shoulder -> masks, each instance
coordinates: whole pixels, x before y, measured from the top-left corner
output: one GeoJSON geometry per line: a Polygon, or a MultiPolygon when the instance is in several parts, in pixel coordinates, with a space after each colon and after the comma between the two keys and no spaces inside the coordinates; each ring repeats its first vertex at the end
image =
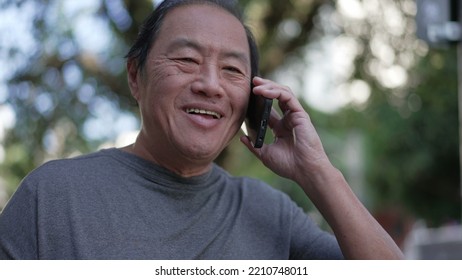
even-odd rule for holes
{"type": "Polygon", "coordinates": [[[239,196],[241,201],[249,207],[257,209],[271,209],[271,211],[280,212],[278,211],[288,214],[292,213],[296,209],[300,207],[284,192],[272,186],[260,179],[242,176],[234,176],[222,171],[226,179],[226,184],[228,191],[233,193],[239,196]],[[268,208],[269,204],[271,207],[268,208]]]}
{"type": "Polygon", "coordinates": [[[107,163],[111,158],[110,153],[105,150],[92,153],[69,158],[51,160],[43,164],[34,170],[26,177],[39,178],[44,176],[48,177],[49,174],[53,174],[54,178],[55,176],[66,175],[62,172],[73,171],[71,172],[90,170],[95,170],[95,168],[100,167],[102,163],[107,163]]]}
{"type": "Polygon", "coordinates": [[[219,176],[225,180],[231,187],[235,188],[249,192],[253,194],[264,193],[268,193],[272,195],[276,195],[277,196],[283,194],[282,192],[269,185],[269,184],[259,179],[245,176],[235,176],[229,173],[217,165],[215,165],[213,173],[218,174],[213,177],[217,177],[219,176]]]}
{"type": "Polygon", "coordinates": [[[110,173],[107,169],[111,169],[114,165],[111,161],[114,161],[108,153],[105,150],[96,152],[71,158],[51,160],[38,167],[26,176],[21,183],[21,186],[26,186],[29,188],[34,188],[49,189],[55,186],[64,186],[74,184],[85,179],[93,178],[95,174],[110,173]]]}

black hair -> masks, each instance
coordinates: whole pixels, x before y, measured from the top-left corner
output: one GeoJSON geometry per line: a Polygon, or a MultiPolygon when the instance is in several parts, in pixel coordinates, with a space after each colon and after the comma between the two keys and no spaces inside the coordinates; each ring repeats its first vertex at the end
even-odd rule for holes
{"type": "Polygon", "coordinates": [[[158,5],[152,13],[148,16],[140,27],[137,39],[125,57],[134,60],[139,71],[144,68],[149,51],[156,39],[166,15],[172,10],[177,7],[190,4],[208,4],[217,6],[227,11],[238,19],[242,24],[245,30],[250,50],[251,65],[251,77],[258,75],[259,56],[257,46],[253,35],[249,28],[244,23],[242,13],[235,0],[165,0],[160,4],[158,5]]]}

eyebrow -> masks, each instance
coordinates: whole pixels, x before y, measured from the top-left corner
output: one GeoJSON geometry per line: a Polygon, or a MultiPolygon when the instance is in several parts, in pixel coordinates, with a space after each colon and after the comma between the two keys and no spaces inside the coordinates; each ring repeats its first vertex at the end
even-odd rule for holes
{"type": "MultiPolygon", "coordinates": [[[[203,53],[206,51],[204,46],[203,46],[198,42],[185,38],[177,38],[170,43],[170,50],[174,50],[185,47],[187,48],[191,48],[196,50],[199,52],[203,53]]],[[[228,57],[237,59],[238,60],[245,64],[250,66],[250,62],[247,54],[243,52],[230,50],[226,50],[222,55],[224,57],[228,58],[228,57]]]]}

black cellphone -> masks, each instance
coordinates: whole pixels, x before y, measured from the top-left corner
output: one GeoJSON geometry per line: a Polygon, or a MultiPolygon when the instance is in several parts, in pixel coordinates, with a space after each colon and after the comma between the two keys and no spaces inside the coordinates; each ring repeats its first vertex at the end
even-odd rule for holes
{"type": "Polygon", "coordinates": [[[259,95],[256,95],[251,92],[245,121],[245,124],[247,132],[247,136],[249,137],[255,148],[261,148],[263,144],[270,115],[272,107],[273,100],[259,95]]]}

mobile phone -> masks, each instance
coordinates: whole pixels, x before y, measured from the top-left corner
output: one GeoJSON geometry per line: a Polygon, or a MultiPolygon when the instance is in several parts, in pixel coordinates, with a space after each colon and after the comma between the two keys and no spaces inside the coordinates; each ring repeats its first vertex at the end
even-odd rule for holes
{"type": "Polygon", "coordinates": [[[247,132],[247,136],[249,137],[255,148],[261,148],[263,144],[270,115],[272,106],[273,100],[262,96],[256,95],[251,92],[245,121],[245,125],[247,132]]]}

